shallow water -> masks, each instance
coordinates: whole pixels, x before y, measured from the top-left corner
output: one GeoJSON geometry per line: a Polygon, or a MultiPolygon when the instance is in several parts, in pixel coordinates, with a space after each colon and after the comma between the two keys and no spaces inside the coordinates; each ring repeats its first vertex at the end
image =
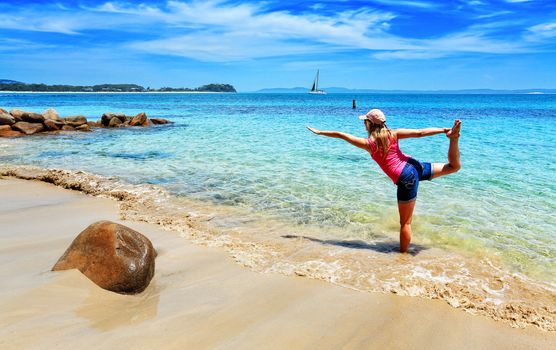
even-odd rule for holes
{"type": "MultiPolygon", "coordinates": [[[[556,244],[552,217],[556,206],[556,163],[552,160],[556,138],[556,97],[552,95],[406,95],[366,94],[357,96],[359,109],[351,110],[352,95],[334,94],[319,96],[300,94],[8,94],[0,94],[0,107],[40,111],[53,106],[63,116],[81,114],[95,121],[105,111],[124,112],[130,115],[145,111],[149,116],[167,118],[177,122],[170,126],[141,129],[97,130],[92,133],[28,137],[17,139],[0,139],[0,163],[80,170],[117,178],[131,184],[155,184],[177,196],[252,216],[250,234],[258,235],[265,222],[280,222],[271,229],[279,237],[295,234],[323,242],[359,240],[372,245],[383,244],[385,250],[394,249],[387,244],[397,240],[396,188],[366,153],[338,140],[315,136],[305,129],[306,124],[321,129],[335,129],[365,136],[364,126],[356,117],[374,106],[385,110],[390,128],[448,127],[456,117],[464,121],[460,143],[463,168],[457,174],[421,184],[414,220],[414,244],[496,262],[510,273],[516,273],[551,288],[556,288],[556,244]]],[[[442,135],[401,141],[402,151],[422,161],[445,162],[449,141],[442,135]]],[[[232,227],[236,222],[228,214],[225,219],[214,221],[222,227],[232,227]]]]}

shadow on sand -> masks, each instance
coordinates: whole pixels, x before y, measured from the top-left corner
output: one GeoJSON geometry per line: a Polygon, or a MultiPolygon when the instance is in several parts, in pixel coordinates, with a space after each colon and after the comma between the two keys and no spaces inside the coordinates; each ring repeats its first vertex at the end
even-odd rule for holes
{"type": "MultiPolygon", "coordinates": [[[[395,241],[383,242],[375,242],[371,243],[360,240],[336,240],[334,239],[326,240],[300,235],[282,235],[281,238],[292,239],[303,239],[318,243],[325,245],[331,245],[354,249],[366,249],[375,251],[380,253],[391,254],[395,253],[399,255],[399,242],[395,241]]],[[[408,253],[410,255],[415,256],[424,250],[429,249],[428,247],[416,244],[411,244],[408,253]]]]}

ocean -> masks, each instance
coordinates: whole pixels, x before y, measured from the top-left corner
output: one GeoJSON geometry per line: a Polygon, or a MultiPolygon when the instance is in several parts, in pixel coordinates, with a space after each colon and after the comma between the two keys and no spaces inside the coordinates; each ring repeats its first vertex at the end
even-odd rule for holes
{"type": "MultiPolygon", "coordinates": [[[[517,325],[532,324],[554,331],[556,292],[556,247],[554,217],[556,206],[556,163],[553,159],[556,140],[556,95],[335,94],[321,95],[297,94],[22,94],[0,93],[0,107],[39,111],[54,107],[62,116],[82,115],[97,121],[104,112],[123,112],[130,116],[145,111],[149,117],[167,118],[176,124],[146,128],[98,129],[91,133],[73,133],[0,140],[0,165],[6,167],[32,166],[85,172],[105,180],[162,191],[190,215],[202,217],[212,235],[204,241],[226,247],[237,261],[256,270],[313,277],[355,289],[443,299],[453,306],[503,319],[517,325]],[[365,137],[364,124],[356,118],[372,107],[384,110],[389,128],[451,127],[455,118],[463,120],[460,142],[462,169],[456,174],[421,183],[413,223],[413,245],[410,255],[396,254],[399,230],[395,186],[365,152],[342,141],[313,135],[304,127],[309,126],[324,130],[338,130],[365,137]],[[523,307],[517,320],[513,320],[511,305],[523,307]],[[356,98],[358,109],[352,109],[352,98],[356,98]]],[[[430,137],[400,141],[402,151],[423,162],[447,162],[448,139],[442,134],[430,137]]]]}

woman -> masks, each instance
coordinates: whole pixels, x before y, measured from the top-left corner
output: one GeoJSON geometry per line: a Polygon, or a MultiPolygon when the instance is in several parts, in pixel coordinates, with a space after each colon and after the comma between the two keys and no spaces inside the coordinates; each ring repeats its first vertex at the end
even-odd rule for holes
{"type": "Polygon", "coordinates": [[[306,127],[315,134],[342,139],[353,145],[369,152],[372,157],[397,186],[397,193],[400,222],[400,251],[403,253],[407,252],[412,237],[411,222],[416,200],[419,181],[428,180],[456,172],[461,168],[458,142],[460,134],[461,120],[455,120],[453,128],[400,129],[390,130],[386,125],[386,119],[384,113],[378,109],[373,109],[358,118],[364,120],[366,129],[368,133],[368,138],[362,138],[338,131],[321,131],[310,127],[306,127]],[[450,140],[448,155],[448,163],[422,163],[402,153],[398,145],[398,140],[406,138],[415,138],[440,134],[445,133],[450,140]]]}

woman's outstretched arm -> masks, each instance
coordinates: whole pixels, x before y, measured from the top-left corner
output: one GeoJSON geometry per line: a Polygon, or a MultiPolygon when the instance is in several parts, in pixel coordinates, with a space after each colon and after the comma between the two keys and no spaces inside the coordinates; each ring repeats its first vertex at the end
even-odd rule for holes
{"type": "Polygon", "coordinates": [[[369,146],[367,140],[367,139],[359,137],[354,136],[343,132],[335,131],[323,131],[312,128],[307,126],[307,129],[316,134],[319,135],[335,138],[339,138],[348,142],[353,145],[357,147],[368,151],[369,146]]]}
{"type": "Polygon", "coordinates": [[[444,134],[451,130],[451,128],[425,128],[423,129],[397,129],[393,132],[395,132],[398,139],[411,138],[416,138],[430,136],[438,134],[445,133],[444,134]]]}

